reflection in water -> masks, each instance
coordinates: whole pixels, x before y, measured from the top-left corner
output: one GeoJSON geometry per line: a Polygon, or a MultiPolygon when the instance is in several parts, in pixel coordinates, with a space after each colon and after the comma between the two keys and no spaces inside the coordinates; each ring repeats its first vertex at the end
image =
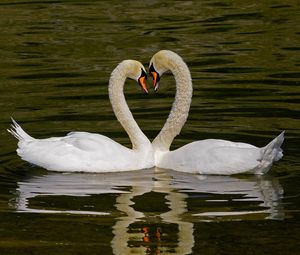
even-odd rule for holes
{"type": "Polygon", "coordinates": [[[128,233],[128,229],[130,225],[140,220],[146,216],[141,212],[134,210],[132,206],[133,204],[132,199],[137,196],[143,195],[145,193],[150,192],[152,188],[151,186],[151,182],[148,183],[144,182],[144,186],[141,185],[133,186],[129,193],[125,194],[122,194],[118,197],[115,205],[118,210],[125,213],[125,216],[119,217],[116,223],[113,228],[114,237],[111,243],[114,254],[145,254],[145,249],[143,246],[139,247],[129,247],[127,242],[131,239],[142,239],[145,233],[128,233]]]}
{"type": "Polygon", "coordinates": [[[270,176],[251,176],[246,179],[228,176],[216,176],[194,175],[188,175],[182,176],[182,173],[177,173],[172,185],[177,192],[195,193],[215,195],[219,194],[226,195],[219,198],[219,196],[208,196],[204,198],[205,202],[213,203],[224,202],[228,205],[229,202],[258,202],[259,208],[261,209],[253,208],[256,210],[236,210],[239,208],[231,208],[232,212],[228,210],[228,206],[224,206],[227,210],[227,211],[208,211],[192,214],[195,216],[209,217],[214,220],[214,216],[222,216],[225,220],[224,216],[233,216],[235,215],[240,216],[233,219],[239,220],[242,215],[253,214],[266,214],[266,219],[282,219],[284,218],[281,200],[283,194],[283,190],[278,180],[270,176]],[[229,195],[227,200],[226,194],[229,195]]]}
{"type": "Polygon", "coordinates": [[[261,219],[284,219],[281,201],[283,191],[277,180],[271,177],[257,176],[252,176],[245,178],[241,178],[229,176],[202,176],[158,169],[154,169],[137,172],[97,174],[51,173],[41,176],[36,176],[22,182],[18,182],[18,186],[14,205],[17,212],[47,213],[89,214],[110,217],[117,212],[116,222],[113,227],[114,236],[111,243],[114,254],[147,254],[170,253],[170,241],[165,241],[171,238],[177,242],[172,248],[172,254],[191,254],[194,244],[194,221],[261,219]],[[115,195],[117,199],[107,206],[96,208],[90,205],[89,210],[75,210],[66,205],[62,208],[53,208],[52,203],[37,203],[36,201],[51,199],[55,201],[59,196],[69,199],[70,196],[86,198],[97,195],[110,196],[115,195]],[[163,194],[163,199],[154,199],[168,208],[163,212],[149,213],[140,206],[132,200],[144,196],[151,196],[155,194],[163,194]],[[163,231],[166,224],[172,224],[176,226],[175,238],[173,237],[174,233],[167,233],[163,231]],[[44,205],[50,204],[51,209],[44,205]]]}

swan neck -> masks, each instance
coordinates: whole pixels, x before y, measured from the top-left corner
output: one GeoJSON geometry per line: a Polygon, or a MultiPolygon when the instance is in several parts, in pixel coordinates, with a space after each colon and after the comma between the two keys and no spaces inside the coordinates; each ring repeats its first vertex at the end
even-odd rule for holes
{"type": "Polygon", "coordinates": [[[152,143],[155,150],[166,151],[170,149],[171,144],[175,137],[179,134],[187,119],[190,107],[193,92],[191,75],[187,65],[177,54],[170,56],[167,62],[168,64],[168,69],[173,73],[176,83],[176,90],[175,99],[168,117],[162,129],[152,143]]]}
{"type": "Polygon", "coordinates": [[[109,95],[110,101],[112,105],[113,110],[116,117],[127,133],[132,143],[132,149],[137,150],[141,150],[145,149],[145,146],[151,143],[141,130],[134,119],[132,114],[126,102],[123,89],[127,77],[126,66],[121,63],[116,68],[112,73],[110,78],[109,85],[109,95]]]}

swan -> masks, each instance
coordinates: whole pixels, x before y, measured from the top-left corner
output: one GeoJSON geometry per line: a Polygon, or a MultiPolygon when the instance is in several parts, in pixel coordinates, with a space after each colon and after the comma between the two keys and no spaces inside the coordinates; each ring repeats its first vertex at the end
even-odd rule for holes
{"type": "Polygon", "coordinates": [[[208,174],[227,175],[243,173],[264,174],[270,169],[274,161],[279,160],[283,155],[280,147],[284,139],[284,131],[267,145],[261,148],[245,143],[239,143],[223,140],[209,139],[192,142],[176,150],[170,151],[170,146],[173,140],[180,132],[187,119],[191,102],[193,89],[191,75],[188,67],[179,55],[174,52],[167,50],[161,50],[154,55],[150,61],[149,68],[149,72],[153,79],[154,90],[158,91],[160,79],[164,72],[169,70],[173,73],[176,83],[176,91],[175,100],[169,115],[163,127],[152,143],[154,151],[155,163],[156,167],[171,169],[184,172],[203,174],[208,174]]]}
{"type": "Polygon", "coordinates": [[[140,62],[133,60],[124,60],[114,69],[110,77],[109,84],[109,96],[115,115],[129,136],[132,143],[132,150],[103,135],[85,132],[73,132],[69,133],[64,137],[53,137],[45,139],[36,139],[27,134],[16,121],[12,118],[12,128],[7,130],[19,140],[17,152],[20,157],[24,160],[48,170],[72,172],[116,172],[149,168],[154,166],[154,156],[151,143],[141,130],[135,121],[126,103],[123,89],[126,78],[130,78],[136,80],[142,88],[145,93],[148,93],[145,81],[147,77],[145,68],[140,62]]]}

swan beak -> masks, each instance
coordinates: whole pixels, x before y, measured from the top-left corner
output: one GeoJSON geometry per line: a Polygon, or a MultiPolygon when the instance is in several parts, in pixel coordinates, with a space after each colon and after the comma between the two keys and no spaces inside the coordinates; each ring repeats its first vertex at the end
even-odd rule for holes
{"type": "Polygon", "coordinates": [[[138,80],[139,85],[140,85],[143,90],[144,93],[148,94],[148,90],[146,84],[146,77],[145,76],[141,76],[138,80]]]}
{"type": "Polygon", "coordinates": [[[151,75],[153,79],[153,84],[155,92],[158,90],[159,86],[159,75],[156,71],[152,71],[154,72],[151,72],[151,75]]]}
{"type": "Polygon", "coordinates": [[[154,91],[156,92],[158,90],[159,86],[160,76],[159,74],[155,69],[153,65],[153,64],[154,63],[150,64],[149,71],[150,74],[153,79],[153,83],[154,91]]]}

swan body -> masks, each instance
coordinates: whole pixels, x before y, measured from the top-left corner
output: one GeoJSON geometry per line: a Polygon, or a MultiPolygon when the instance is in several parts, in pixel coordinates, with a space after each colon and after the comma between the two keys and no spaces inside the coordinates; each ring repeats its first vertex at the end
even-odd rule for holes
{"type": "Polygon", "coordinates": [[[237,143],[224,140],[210,139],[202,140],[193,142],[173,151],[166,152],[156,151],[155,154],[158,167],[172,169],[183,172],[206,174],[213,174],[226,175],[244,173],[263,174],[271,168],[273,161],[279,160],[282,156],[282,151],[280,148],[284,138],[284,133],[282,132],[278,137],[273,140],[270,144],[263,148],[259,148],[249,144],[243,143],[237,143]]]}
{"type": "Polygon", "coordinates": [[[180,132],[187,119],[191,102],[192,94],[192,79],[188,67],[179,55],[171,51],[163,50],[155,54],[150,61],[150,74],[154,80],[154,89],[158,89],[160,78],[164,72],[169,70],[173,73],[176,83],[176,93],[173,105],[167,120],[164,126],[152,143],[154,151],[155,163],[157,167],[165,168],[185,172],[204,174],[211,174],[226,175],[243,173],[264,174],[270,169],[274,161],[278,160],[283,156],[281,146],[284,140],[284,131],[266,146],[261,148],[245,143],[239,143],[223,140],[210,139],[197,141],[193,142],[171,152],[170,147],[173,140],[180,132]]]}
{"type": "Polygon", "coordinates": [[[119,64],[111,74],[109,85],[109,94],[115,115],[128,134],[131,140],[133,148],[130,149],[105,136],[98,134],[83,132],[72,132],[63,137],[53,137],[46,139],[36,139],[28,135],[13,119],[12,129],[7,130],[19,140],[17,152],[20,157],[24,160],[49,170],[57,171],[78,172],[114,172],[134,170],[149,168],[154,166],[154,158],[152,146],[150,142],[140,129],[134,119],[126,103],[123,91],[124,84],[127,77],[137,80],[140,84],[145,92],[148,92],[144,80],[146,75],[144,67],[138,61],[130,60],[125,60],[119,64]]]}

